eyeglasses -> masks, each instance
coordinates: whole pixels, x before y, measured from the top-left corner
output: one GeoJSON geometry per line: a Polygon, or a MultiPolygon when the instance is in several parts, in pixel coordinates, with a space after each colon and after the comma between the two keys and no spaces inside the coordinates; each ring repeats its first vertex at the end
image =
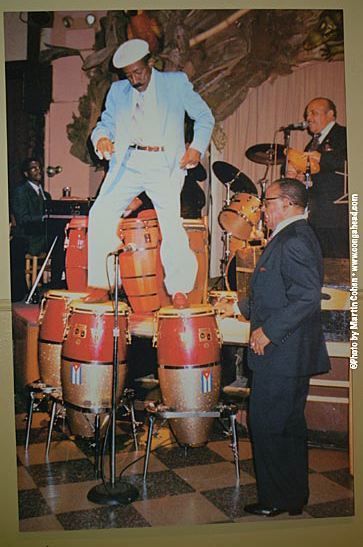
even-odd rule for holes
{"type": "Polygon", "coordinates": [[[264,198],[262,201],[262,206],[266,206],[268,204],[265,202],[271,201],[285,197],[281,195],[279,195],[279,196],[267,198],[264,198]]]}

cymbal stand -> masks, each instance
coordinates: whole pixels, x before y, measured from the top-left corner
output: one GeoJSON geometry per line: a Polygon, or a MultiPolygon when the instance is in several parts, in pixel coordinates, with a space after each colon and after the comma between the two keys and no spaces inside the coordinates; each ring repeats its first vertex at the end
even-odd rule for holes
{"type": "MultiPolygon", "coordinates": [[[[215,289],[219,284],[222,280],[222,290],[227,290],[228,284],[226,278],[226,274],[227,266],[229,259],[231,253],[230,246],[231,233],[227,232],[222,228],[223,232],[221,239],[223,243],[223,252],[222,257],[220,260],[220,271],[221,275],[217,279],[212,288],[215,289]]],[[[224,183],[227,189],[225,198],[223,202],[224,203],[223,208],[230,206],[231,200],[231,186],[234,181],[236,177],[234,177],[231,181],[224,183]]]]}
{"type": "MultiPolygon", "coordinates": [[[[230,245],[231,236],[232,234],[223,230],[222,240],[223,242],[223,255],[221,261],[221,278],[223,282],[222,290],[226,290],[228,284],[226,279],[226,275],[227,265],[231,254],[230,245]]],[[[224,207],[229,207],[231,200],[231,184],[235,181],[236,177],[235,177],[230,181],[225,183],[226,187],[226,196],[224,202],[224,207]]]]}

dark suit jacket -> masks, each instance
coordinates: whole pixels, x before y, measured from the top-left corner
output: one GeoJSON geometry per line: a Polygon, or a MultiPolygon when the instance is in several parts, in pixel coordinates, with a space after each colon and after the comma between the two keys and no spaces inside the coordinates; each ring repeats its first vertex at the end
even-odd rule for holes
{"type": "Polygon", "coordinates": [[[336,123],[317,149],[321,154],[319,173],[312,176],[313,185],[309,191],[309,220],[318,237],[325,257],[349,257],[349,232],[348,205],[333,203],[344,195],[344,176],[335,172],[344,173],[344,163],[347,158],[347,149],[346,128],[336,123]]]}
{"type": "MultiPolygon", "coordinates": [[[[11,209],[14,215],[16,223],[15,232],[15,236],[24,237],[27,243],[27,253],[36,254],[47,250],[46,236],[45,231],[45,224],[42,220],[45,210],[45,202],[36,192],[27,181],[14,190],[11,201],[11,209]]],[[[51,197],[48,192],[44,192],[46,199],[50,201],[51,197]]]]}
{"type": "Polygon", "coordinates": [[[319,244],[313,231],[305,220],[299,220],[282,229],[268,244],[257,264],[251,280],[249,301],[239,302],[241,312],[250,319],[251,332],[260,326],[271,341],[266,347],[264,356],[255,355],[249,348],[248,361],[249,367],[253,370],[263,371],[265,367],[279,375],[290,376],[300,376],[316,374],[329,371],[330,365],[321,325],[321,290],[323,278],[322,258],[319,244]]]}
{"type": "MultiPolygon", "coordinates": [[[[317,151],[321,153],[320,166],[320,173],[339,171],[343,172],[344,168],[344,162],[347,158],[347,145],[346,128],[336,123],[332,128],[319,146],[317,151]]],[[[304,150],[308,150],[312,141],[311,139],[304,150]]]]}

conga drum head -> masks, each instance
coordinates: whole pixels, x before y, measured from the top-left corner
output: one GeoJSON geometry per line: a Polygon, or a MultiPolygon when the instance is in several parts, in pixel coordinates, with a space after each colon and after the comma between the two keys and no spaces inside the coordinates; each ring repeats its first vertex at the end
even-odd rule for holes
{"type": "MultiPolygon", "coordinates": [[[[72,312],[89,313],[96,315],[102,315],[104,314],[113,315],[114,311],[114,305],[112,301],[109,301],[101,303],[88,303],[81,300],[74,300],[71,305],[72,312]]],[[[118,315],[127,315],[129,309],[126,303],[122,302],[118,302],[118,315]]]]}
{"type": "Polygon", "coordinates": [[[261,202],[257,196],[250,194],[240,193],[234,195],[229,205],[224,208],[220,213],[218,217],[218,221],[223,230],[240,240],[245,240],[249,238],[253,227],[260,221],[260,210],[261,202]]]}
{"type": "Polygon", "coordinates": [[[80,216],[82,215],[78,216],[72,217],[68,225],[69,228],[78,229],[87,228],[88,226],[88,217],[86,216],[80,216]]]}
{"type": "Polygon", "coordinates": [[[79,300],[89,294],[89,292],[83,291],[76,291],[57,289],[51,289],[44,294],[44,298],[47,299],[53,299],[57,300],[60,299],[64,299],[70,302],[70,301],[75,300],[79,300]]]}
{"type": "Polygon", "coordinates": [[[177,317],[189,317],[205,315],[213,315],[214,311],[212,306],[208,304],[203,305],[190,305],[189,307],[185,308],[178,309],[171,306],[162,307],[157,313],[158,317],[170,317],[168,318],[177,317]]]}

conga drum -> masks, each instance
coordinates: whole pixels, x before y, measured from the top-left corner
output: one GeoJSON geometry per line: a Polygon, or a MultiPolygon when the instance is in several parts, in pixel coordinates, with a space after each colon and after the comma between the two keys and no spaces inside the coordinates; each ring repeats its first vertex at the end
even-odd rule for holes
{"type": "Polygon", "coordinates": [[[184,219],[183,224],[189,240],[189,244],[196,257],[198,264],[197,274],[193,290],[188,295],[189,304],[197,304],[206,303],[207,299],[208,279],[208,231],[207,226],[203,219],[184,219]]]}
{"type": "MultiPolygon", "coordinates": [[[[67,322],[66,333],[63,344],[61,366],[61,376],[63,395],[68,420],[72,433],[90,437],[93,433],[93,422],[96,414],[102,414],[110,410],[112,402],[113,354],[113,339],[114,315],[112,302],[89,304],[79,300],[72,302],[67,322]],[[80,424],[80,413],[86,414],[90,422],[90,431],[85,431],[83,420],[80,424]]],[[[119,303],[118,314],[120,334],[118,344],[118,380],[117,399],[121,398],[127,370],[126,363],[126,345],[129,340],[128,319],[128,308],[126,304],[119,303]]]]}
{"type": "Polygon", "coordinates": [[[88,293],[74,292],[63,290],[51,290],[46,292],[42,300],[41,305],[39,319],[38,358],[39,362],[40,378],[42,382],[49,386],[61,388],[61,353],[67,318],[70,309],[70,305],[73,300],[82,298],[88,293]]]}
{"type": "MultiPolygon", "coordinates": [[[[170,307],[161,308],[155,315],[155,324],[154,344],[157,345],[158,373],[163,403],[171,410],[182,412],[191,411],[203,412],[212,410],[218,402],[219,398],[221,378],[220,350],[221,342],[214,311],[210,305],[195,306],[189,308],[177,309],[170,307]]],[[[214,418],[194,417],[170,418],[170,425],[179,443],[192,447],[201,446],[207,443],[214,418]]]]}
{"type": "Polygon", "coordinates": [[[72,291],[83,291],[87,289],[88,265],[88,244],[87,240],[88,222],[88,216],[77,216],[72,218],[66,227],[66,237],[64,246],[66,251],[65,260],[66,280],[68,289],[72,291]]]}
{"type": "Polygon", "coordinates": [[[161,304],[158,289],[162,285],[163,273],[160,257],[160,232],[155,210],[147,211],[140,217],[132,219],[122,219],[119,224],[118,233],[123,245],[133,243],[137,247],[134,252],[120,254],[120,273],[122,284],[129,301],[131,307],[134,312],[152,312],[158,310],[161,304]]]}
{"type": "Polygon", "coordinates": [[[226,232],[232,234],[236,239],[245,240],[249,239],[252,230],[257,224],[260,219],[260,207],[261,203],[258,197],[254,195],[246,193],[236,193],[231,200],[229,205],[223,208],[218,217],[219,224],[226,232]]]}
{"type": "MultiPolygon", "coordinates": [[[[183,219],[183,226],[186,232],[189,241],[189,245],[197,260],[198,270],[192,291],[188,293],[188,300],[190,304],[203,304],[207,302],[208,280],[208,229],[204,219],[183,219]]],[[[159,284],[158,291],[160,298],[161,306],[168,306],[172,304],[171,296],[167,293],[163,282],[164,274],[160,260],[157,265],[162,269],[158,278],[159,284]]]]}

